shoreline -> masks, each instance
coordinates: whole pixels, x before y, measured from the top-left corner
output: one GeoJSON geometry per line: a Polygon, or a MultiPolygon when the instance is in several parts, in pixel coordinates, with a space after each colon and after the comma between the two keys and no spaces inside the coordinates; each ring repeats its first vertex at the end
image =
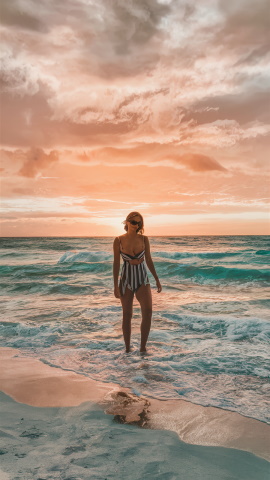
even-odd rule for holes
{"type": "MultiPolygon", "coordinates": [[[[138,402],[128,406],[133,415],[138,416],[138,404],[144,399],[148,399],[148,419],[146,423],[146,429],[165,430],[176,433],[183,442],[194,445],[224,447],[247,451],[270,462],[270,426],[266,423],[218,407],[206,407],[184,400],[159,400],[145,397],[138,397],[138,402]]],[[[113,414],[121,412],[122,405],[116,404],[108,399],[121,392],[130,397],[134,397],[129,388],[125,388],[113,383],[102,383],[80,374],[47,365],[36,359],[24,355],[20,350],[8,347],[0,347],[0,354],[1,367],[0,374],[0,390],[17,402],[36,407],[67,407],[78,406],[88,401],[98,404],[107,413],[113,414]]]]}

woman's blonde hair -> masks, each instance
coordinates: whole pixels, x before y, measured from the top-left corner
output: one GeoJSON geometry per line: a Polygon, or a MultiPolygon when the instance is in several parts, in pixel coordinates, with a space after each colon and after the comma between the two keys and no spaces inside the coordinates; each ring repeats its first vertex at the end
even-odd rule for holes
{"type": "Polygon", "coordinates": [[[127,221],[131,219],[133,217],[137,216],[137,215],[141,217],[141,222],[136,231],[136,233],[143,234],[144,232],[144,221],[143,216],[138,212],[135,211],[131,212],[127,215],[126,220],[125,220],[121,223],[125,223],[124,229],[127,231],[128,231],[127,221]]]}

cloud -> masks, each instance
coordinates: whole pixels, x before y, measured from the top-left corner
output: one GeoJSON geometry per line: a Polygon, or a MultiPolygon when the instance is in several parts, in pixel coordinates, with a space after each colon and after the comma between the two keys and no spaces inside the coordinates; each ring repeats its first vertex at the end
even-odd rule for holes
{"type": "Polygon", "coordinates": [[[25,2],[20,1],[16,0],[2,0],[1,5],[1,23],[4,24],[15,27],[19,27],[27,30],[40,31],[47,31],[46,25],[36,16],[32,13],[34,9],[35,5],[31,1],[25,2]]]}
{"type": "Polygon", "coordinates": [[[255,91],[247,90],[245,91],[232,94],[232,93],[224,95],[216,95],[211,97],[207,97],[193,104],[189,111],[186,111],[183,120],[185,121],[196,120],[197,124],[210,123],[220,120],[236,120],[241,126],[256,119],[266,123],[270,123],[270,97],[268,91],[255,91]]]}
{"type": "Polygon", "coordinates": [[[195,172],[200,172],[213,170],[222,171],[228,171],[218,161],[211,157],[200,153],[183,153],[181,147],[172,145],[163,145],[152,143],[154,144],[143,145],[126,148],[107,147],[93,150],[87,154],[86,152],[80,156],[80,160],[86,163],[92,164],[97,163],[101,163],[113,166],[126,166],[145,165],[149,167],[156,166],[164,166],[174,168],[178,168],[179,164],[182,165],[195,172]]]}
{"type": "MultiPolygon", "coordinates": [[[[63,2],[51,0],[37,4],[36,2],[29,0],[9,2],[5,0],[3,10],[3,24],[27,30],[29,34],[38,32],[43,38],[43,49],[46,42],[49,54],[53,42],[55,48],[64,47],[68,43],[71,51],[78,41],[80,48],[76,60],[80,65],[80,69],[107,79],[125,75],[130,76],[139,71],[144,72],[151,69],[158,61],[160,57],[157,46],[161,45],[163,36],[160,29],[161,22],[171,10],[171,5],[155,0],[120,0],[114,1],[100,0],[100,2],[79,0],[67,0],[63,2]],[[71,35],[74,31],[73,45],[68,42],[63,43],[60,38],[62,34],[67,39],[67,28],[71,35]],[[44,33],[49,32],[53,34],[45,37],[44,33]]],[[[32,45],[32,52],[40,47],[39,42],[32,45]]]]}
{"type": "MultiPolygon", "coordinates": [[[[159,30],[160,21],[170,12],[170,5],[166,5],[161,3],[156,0],[138,0],[135,2],[131,0],[119,0],[116,2],[102,2],[102,9],[106,8],[106,14],[103,9],[102,19],[97,24],[95,30],[96,36],[91,38],[91,42],[92,52],[100,59],[99,64],[99,73],[101,76],[130,74],[141,69],[144,64],[156,62],[159,58],[159,54],[157,49],[148,48],[159,30]],[[98,34],[102,33],[102,43],[98,34]],[[137,56],[138,51],[140,51],[140,56],[137,56]]],[[[101,9],[96,7],[95,12],[97,15],[101,9]]],[[[91,16],[88,11],[88,17],[91,22],[91,16]]]]}
{"type": "MultiPolygon", "coordinates": [[[[19,45],[12,45],[12,42],[9,42],[9,37],[3,43],[0,54],[1,64],[1,71],[0,82],[3,92],[8,92],[15,96],[21,97],[34,95],[42,89],[46,91],[48,95],[55,94],[60,83],[53,73],[49,74],[44,67],[43,62],[39,60],[35,56],[34,61],[32,55],[29,56],[29,52],[23,51],[19,45]]],[[[22,37],[19,42],[23,41],[22,37]]]]}
{"type": "Polygon", "coordinates": [[[94,232],[107,233],[108,217],[117,225],[117,218],[128,210],[138,210],[152,216],[161,211],[166,215],[180,210],[189,214],[227,211],[265,209],[263,202],[252,203],[249,199],[263,198],[268,195],[267,156],[270,144],[269,63],[270,46],[268,0],[238,0],[191,0],[49,0],[38,2],[34,0],[2,0],[1,48],[2,54],[2,90],[1,111],[3,120],[1,130],[3,149],[1,156],[4,180],[1,195],[13,201],[6,206],[8,214],[15,211],[35,217],[32,223],[20,218],[20,234],[26,234],[33,228],[36,233],[73,233],[76,214],[88,217],[80,233],[89,234],[89,219],[92,214],[101,218],[105,228],[94,232]],[[70,212],[70,230],[56,229],[52,222],[39,222],[37,210],[46,216],[70,212]],[[67,203],[56,203],[59,197],[78,199],[74,212],[67,203]]]}
{"type": "Polygon", "coordinates": [[[210,147],[215,158],[217,149],[229,148],[256,137],[266,135],[270,109],[267,103],[267,66],[265,62],[267,52],[266,1],[258,0],[258,5],[248,0],[235,3],[221,1],[213,2],[192,0],[188,5],[185,1],[145,0],[120,0],[116,1],[68,0],[64,2],[49,0],[38,4],[32,0],[4,1],[3,50],[3,92],[2,109],[5,120],[2,130],[2,143],[7,146],[29,147],[34,144],[41,148],[82,147],[126,146],[138,144],[174,144],[211,157],[210,147]],[[31,24],[29,16],[42,23],[31,24]]]}
{"type": "Polygon", "coordinates": [[[198,172],[208,171],[213,170],[224,171],[228,170],[225,168],[214,159],[202,154],[184,154],[186,155],[174,156],[173,158],[181,163],[185,165],[192,170],[198,172]]]}
{"type": "Polygon", "coordinates": [[[239,0],[236,2],[224,0],[219,0],[219,8],[223,16],[223,25],[216,36],[216,40],[222,41],[225,48],[232,47],[236,51],[246,55],[248,50],[250,54],[256,50],[260,52],[262,58],[267,51],[264,47],[268,45],[269,53],[270,43],[269,31],[270,27],[269,4],[268,0],[258,0],[255,5],[253,0],[239,0]]]}
{"type": "Polygon", "coordinates": [[[270,44],[263,44],[258,47],[254,47],[248,54],[244,53],[235,64],[235,67],[243,65],[253,65],[258,63],[262,60],[266,59],[269,55],[270,44]]]}
{"type": "Polygon", "coordinates": [[[84,87],[74,88],[72,92],[63,92],[49,102],[51,109],[55,112],[51,120],[61,121],[65,119],[77,124],[105,124],[128,124],[130,129],[134,130],[139,125],[148,122],[157,124],[161,123],[161,119],[155,118],[165,112],[170,112],[172,122],[175,116],[173,111],[177,109],[177,105],[173,105],[169,88],[153,88],[149,89],[145,86],[132,87],[128,85],[120,87],[107,85],[101,86],[96,85],[91,91],[84,87]]]}
{"type": "Polygon", "coordinates": [[[3,90],[1,91],[9,91],[13,94],[26,95],[33,95],[37,93],[39,89],[39,83],[38,85],[39,76],[38,71],[36,67],[28,64],[19,59],[14,57],[10,49],[6,49],[1,55],[1,70],[0,83],[3,90]]]}
{"type": "Polygon", "coordinates": [[[42,171],[47,169],[50,165],[58,160],[58,154],[55,150],[47,154],[40,148],[31,148],[26,154],[26,160],[24,164],[20,170],[19,170],[18,174],[25,177],[35,177],[39,175],[42,171]]]}

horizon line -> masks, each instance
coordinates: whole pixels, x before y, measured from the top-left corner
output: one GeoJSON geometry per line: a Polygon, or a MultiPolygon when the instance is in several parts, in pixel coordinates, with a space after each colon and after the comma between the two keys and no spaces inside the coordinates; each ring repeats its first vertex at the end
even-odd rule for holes
{"type": "MultiPolygon", "coordinates": [[[[195,234],[175,235],[171,234],[165,235],[148,235],[146,236],[159,238],[162,237],[176,237],[174,238],[183,237],[198,237],[196,236],[205,237],[223,237],[227,236],[229,237],[233,237],[240,236],[238,237],[251,236],[257,237],[260,236],[270,236],[270,232],[269,234],[207,234],[209,235],[203,234],[195,234]]],[[[117,235],[102,236],[98,236],[94,235],[93,236],[89,235],[90,236],[0,236],[0,239],[15,238],[112,238],[117,235]]]]}

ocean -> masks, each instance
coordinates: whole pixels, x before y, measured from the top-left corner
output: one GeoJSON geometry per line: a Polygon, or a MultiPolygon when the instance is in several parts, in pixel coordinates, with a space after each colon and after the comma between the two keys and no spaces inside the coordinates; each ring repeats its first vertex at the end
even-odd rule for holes
{"type": "Polygon", "coordinates": [[[55,238],[1,238],[0,243],[1,269],[1,320],[0,324],[1,346],[14,348],[51,366],[73,371],[103,382],[112,382],[131,389],[136,394],[164,400],[181,398],[204,406],[215,406],[269,423],[269,409],[267,405],[270,357],[269,340],[270,331],[269,312],[269,236],[203,236],[153,237],[149,236],[152,258],[163,289],[159,295],[153,277],[148,269],[153,299],[152,325],[147,346],[149,352],[145,356],[139,355],[141,311],[135,296],[133,310],[131,352],[126,355],[122,334],[122,309],[120,301],[113,296],[113,237],[55,238]]]}

